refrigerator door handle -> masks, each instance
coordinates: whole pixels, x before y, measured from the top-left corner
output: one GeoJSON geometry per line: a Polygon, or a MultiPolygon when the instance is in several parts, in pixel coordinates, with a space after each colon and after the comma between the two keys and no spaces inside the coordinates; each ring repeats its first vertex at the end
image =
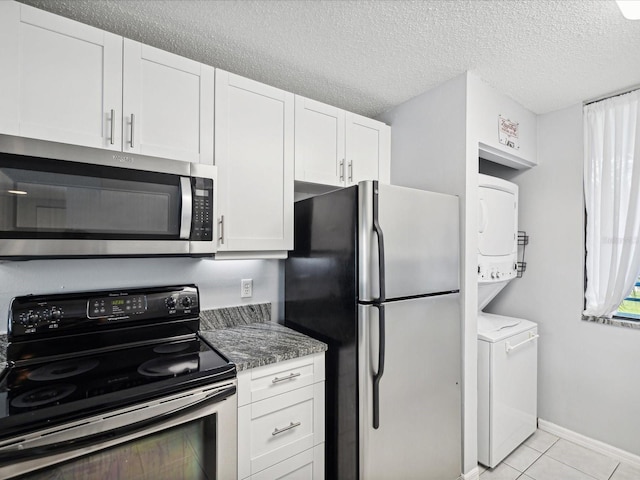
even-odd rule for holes
{"type": "Polygon", "coordinates": [[[382,230],[379,224],[379,205],[378,182],[374,180],[373,211],[373,229],[377,237],[378,255],[378,274],[379,296],[376,302],[386,302],[385,281],[384,243],[384,239],[382,230]]]}
{"type": "Polygon", "coordinates": [[[378,334],[379,338],[378,361],[378,370],[373,377],[373,428],[378,430],[380,423],[380,401],[379,384],[384,372],[385,354],[385,309],[384,305],[374,305],[374,307],[378,309],[379,313],[378,317],[379,325],[378,334]]]}

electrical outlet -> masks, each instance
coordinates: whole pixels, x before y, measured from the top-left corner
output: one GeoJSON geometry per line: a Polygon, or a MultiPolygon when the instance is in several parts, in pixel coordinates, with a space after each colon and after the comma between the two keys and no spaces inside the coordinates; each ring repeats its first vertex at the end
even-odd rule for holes
{"type": "Polygon", "coordinates": [[[252,279],[242,279],[241,282],[241,298],[247,298],[252,297],[252,279]]]}

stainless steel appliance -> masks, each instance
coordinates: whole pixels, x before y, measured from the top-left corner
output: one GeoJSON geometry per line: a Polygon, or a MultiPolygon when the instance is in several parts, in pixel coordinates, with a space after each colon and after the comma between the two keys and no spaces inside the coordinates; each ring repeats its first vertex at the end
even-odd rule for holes
{"type": "Polygon", "coordinates": [[[369,182],[300,201],[295,204],[295,248],[285,263],[285,324],[329,344],[326,359],[326,478],[371,480],[392,478],[445,480],[458,478],[461,472],[461,318],[459,300],[459,245],[458,198],[453,196],[369,182]]]}
{"type": "Polygon", "coordinates": [[[105,478],[194,479],[231,479],[237,475],[237,410],[235,366],[197,335],[199,324],[199,303],[197,287],[185,286],[18,297],[12,301],[9,322],[8,366],[0,380],[0,478],[38,479],[43,478],[82,478],[88,480],[101,480],[105,478]]]}
{"type": "Polygon", "coordinates": [[[215,253],[217,244],[216,225],[216,167],[170,160],[15,137],[0,135],[0,257],[48,257],[125,255],[198,255],[215,253]]]}

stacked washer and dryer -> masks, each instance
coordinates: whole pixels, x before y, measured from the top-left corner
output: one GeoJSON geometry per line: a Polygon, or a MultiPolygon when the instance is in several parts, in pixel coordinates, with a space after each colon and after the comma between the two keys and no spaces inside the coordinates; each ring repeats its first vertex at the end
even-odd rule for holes
{"type": "Polygon", "coordinates": [[[532,434],[537,427],[537,324],[528,320],[486,313],[482,311],[486,306],[517,274],[518,210],[518,186],[502,179],[480,174],[479,179],[479,191],[480,207],[478,253],[478,459],[481,464],[493,468],[532,434]]]}

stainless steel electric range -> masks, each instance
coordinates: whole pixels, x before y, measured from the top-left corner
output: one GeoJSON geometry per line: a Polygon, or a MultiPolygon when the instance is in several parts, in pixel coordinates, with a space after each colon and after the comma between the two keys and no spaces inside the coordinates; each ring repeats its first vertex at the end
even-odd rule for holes
{"type": "Polygon", "coordinates": [[[198,335],[200,305],[197,286],[189,285],[151,288],[17,297],[11,303],[8,331],[7,367],[0,380],[0,478],[167,479],[224,479],[236,477],[237,429],[236,367],[198,335]]]}

